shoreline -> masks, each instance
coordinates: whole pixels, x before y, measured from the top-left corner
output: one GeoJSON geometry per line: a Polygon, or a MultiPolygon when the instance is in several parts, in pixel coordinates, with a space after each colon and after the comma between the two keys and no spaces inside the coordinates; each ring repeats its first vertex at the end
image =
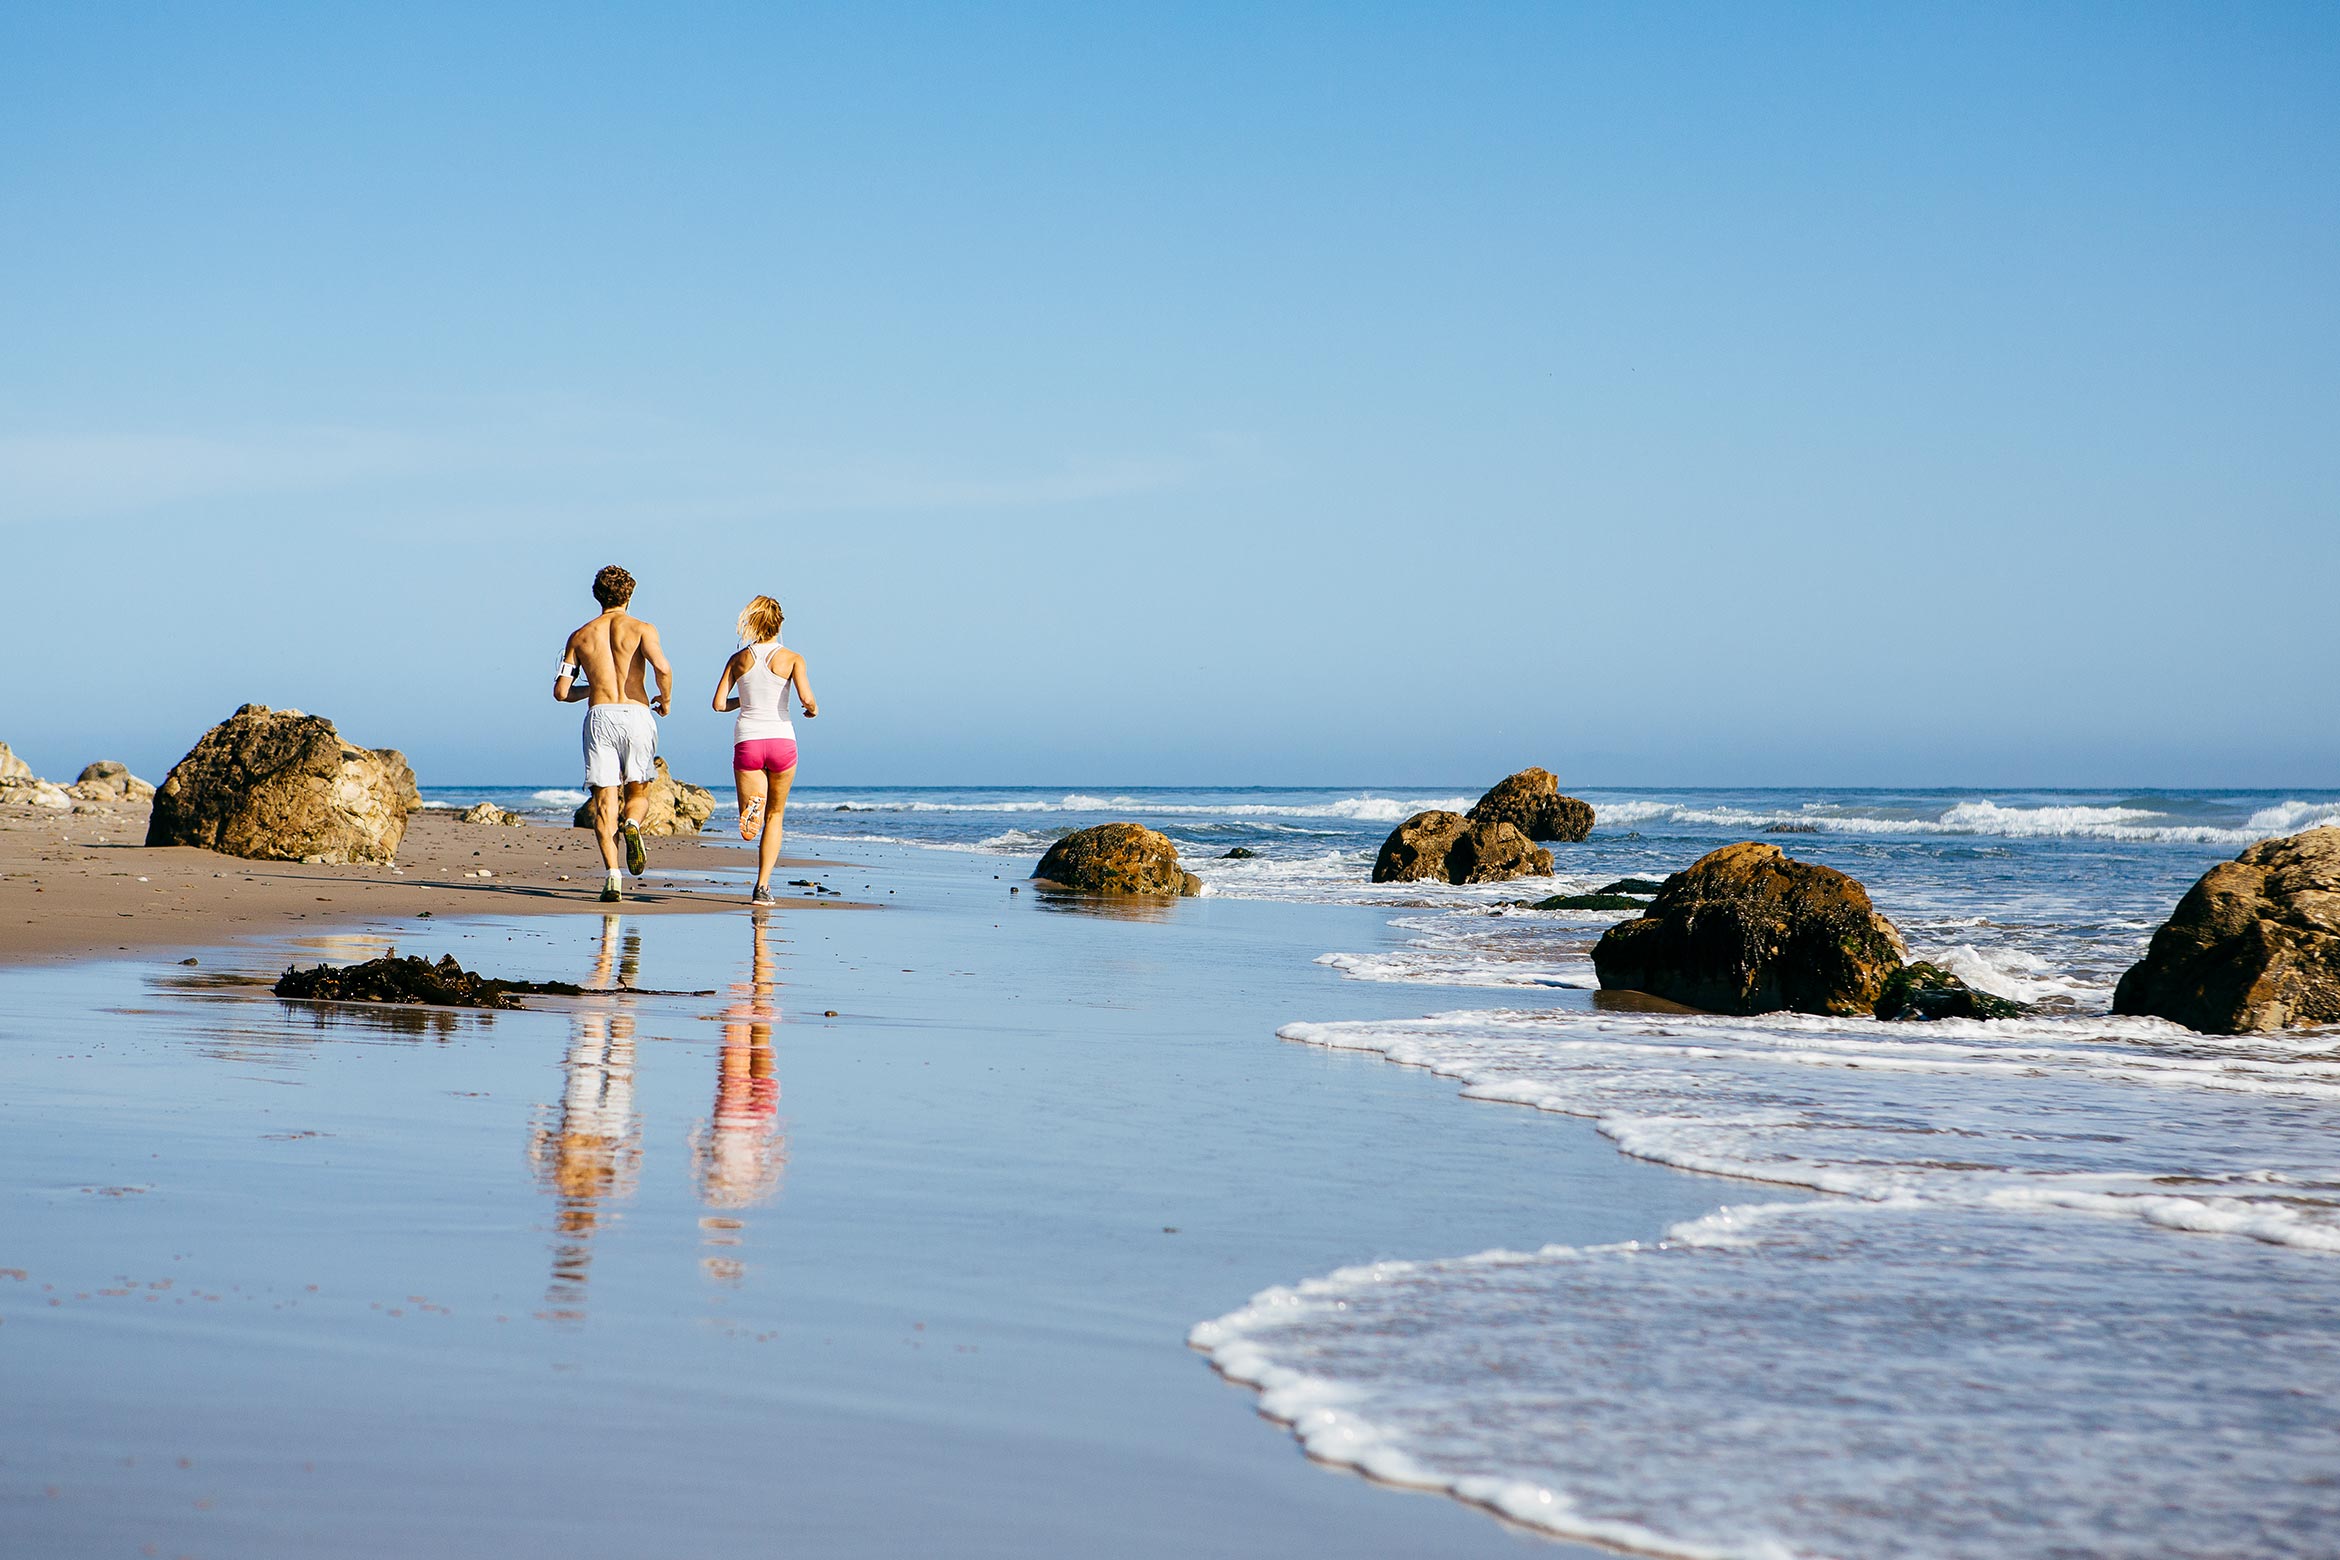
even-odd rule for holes
{"type": "Polygon", "coordinates": [[[129,956],[10,970],[19,1084],[0,1105],[13,1234],[0,1320],[26,1335],[9,1388],[27,1411],[0,1449],[30,1542],[280,1554],[516,1553],[573,1514],[573,1425],[596,1423],[608,1526],[578,1554],[773,1542],[838,1554],[1273,1556],[1319,1547],[1359,1556],[1590,1554],[1448,1498],[1328,1473],[1184,1344],[1191,1325],[1294,1273],[1471,1243],[1639,1238],[1714,1205],[1711,1184],[1624,1158],[1586,1126],[1528,1112],[1472,1110],[1430,1074],[1275,1041],[1271,1019],[1297,1010],[1383,1016],[1416,1010],[1416,993],[1343,979],[1293,954],[1384,930],[1377,910],[1193,898],[1141,919],[1010,895],[983,860],[869,850],[851,865],[904,895],[902,917],[761,917],[602,917],[598,926],[486,914],[398,927],[402,952],[495,952],[499,973],[570,980],[607,965],[660,989],[486,1013],[293,1004],[214,976],[265,970],[304,939],[299,921],[219,949],[200,976],[129,956]],[[435,1433],[385,1443],[374,1427],[421,1413],[435,1433]],[[259,1228],[234,1212],[260,1196],[272,1212],[259,1228]],[[1236,977],[1194,988],[1196,963],[1236,977]]]}
{"type": "MultiPolygon", "coordinates": [[[[147,847],[148,805],[119,802],[66,811],[23,806],[0,809],[0,967],[170,952],[195,952],[289,930],[348,927],[389,919],[603,914],[614,909],[628,915],[709,914],[746,908],[744,891],[753,863],[744,850],[697,835],[650,838],[648,872],[642,879],[628,878],[624,902],[612,907],[597,900],[602,866],[590,831],[535,825],[464,824],[440,808],[412,814],[395,865],[326,865],[252,860],[185,846],[147,847]]],[[[832,908],[869,908],[868,902],[795,890],[782,902],[832,908]]],[[[845,864],[790,855],[778,866],[799,874],[839,871],[845,864]]]]}

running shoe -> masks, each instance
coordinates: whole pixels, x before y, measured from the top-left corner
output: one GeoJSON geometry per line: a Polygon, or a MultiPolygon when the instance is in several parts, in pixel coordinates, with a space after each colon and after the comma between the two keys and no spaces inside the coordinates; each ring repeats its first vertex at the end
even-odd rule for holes
{"type": "Polygon", "coordinates": [[[767,886],[757,886],[751,892],[750,901],[751,905],[762,906],[774,905],[778,902],[767,886]]]}
{"type": "Polygon", "coordinates": [[[639,825],[630,819],[625,822],[623,829],[628,870],[638,878],[646,869],[646,854],[639,825]]]}
{"type": "Polygon", "coordinates": [[[605,884],[599,896],[600,903],[613,903],[622,902],[623,896],[620,890],[616,887],[605,884]]]}

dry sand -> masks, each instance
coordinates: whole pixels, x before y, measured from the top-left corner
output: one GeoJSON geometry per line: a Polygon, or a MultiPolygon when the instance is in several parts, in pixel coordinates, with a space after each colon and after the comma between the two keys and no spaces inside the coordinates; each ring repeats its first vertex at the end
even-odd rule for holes
{"type": "MultiPolygon", "coordinates": [[[[595,839],[586,830],[459,823],[452,813],[429,809],[413,815],[395,867],[250,861],[190,847],[145,847],[148,806],[128,803],[62,810],[21,805],[0,806],[0,964],[68,960],[116,953],[215,947],[234,938],[302,926],[344,925],[390,917],[598,913],[602,870],[595,839]]],[[[753,867],[747,852],[699,837],[660,837],[647,840],[650,870],[642,880],[627,879],[627,914],[711,913],[741,908],[745,882],[671,882],[670,873],[741,872],[753,867]]],[[[849,901],[784,889],[777,873],[774,887],[792,902],[839,906],[849,901]]],[[[789,876],[832,865],[818,861],[783,858],[789,876]]]]}

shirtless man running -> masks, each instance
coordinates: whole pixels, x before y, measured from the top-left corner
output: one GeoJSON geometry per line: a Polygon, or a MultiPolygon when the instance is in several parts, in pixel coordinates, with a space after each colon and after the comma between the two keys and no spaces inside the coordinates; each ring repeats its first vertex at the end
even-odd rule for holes
{"type": "Polygon", "coordinates": [[[639,877],[647,867],[640,826],[647,809],[648,786],[655,776],[656,727],[652,716],[668,713],[673,678],[654,625],[630,615],[627,608],[636,585],[631,574],[613,564],[597,572],[592,592],[604,611],[568,636],[552,695],[560,702],[589,701],[583,735],[587,785],[591,788],[596,831],[607,874],[599,899],[608,903],[622,900],[619,835],[623,835],[624,865],[639,877]],[[659,692],[647,694],[646,672],[655,671],[659,692]]]}

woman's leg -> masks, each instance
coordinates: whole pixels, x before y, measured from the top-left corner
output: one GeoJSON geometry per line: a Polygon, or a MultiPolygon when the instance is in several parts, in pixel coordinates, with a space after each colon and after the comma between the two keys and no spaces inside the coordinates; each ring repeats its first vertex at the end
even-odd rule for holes
{"type": "Polygon", "coordinates": [[[755,840],[762,826],[762,810],[766,803],[767,780],[763,770],[734,769],[741,837],[745,840],[755,840]]]}
{"type": "Polygon", "coordinates": [[[759,847],[759,884],[768,886],[773,869],[781,850],[784,809],[796,775],[796,765],[768,778],[769,792],[768,813],[759,847]]]}

